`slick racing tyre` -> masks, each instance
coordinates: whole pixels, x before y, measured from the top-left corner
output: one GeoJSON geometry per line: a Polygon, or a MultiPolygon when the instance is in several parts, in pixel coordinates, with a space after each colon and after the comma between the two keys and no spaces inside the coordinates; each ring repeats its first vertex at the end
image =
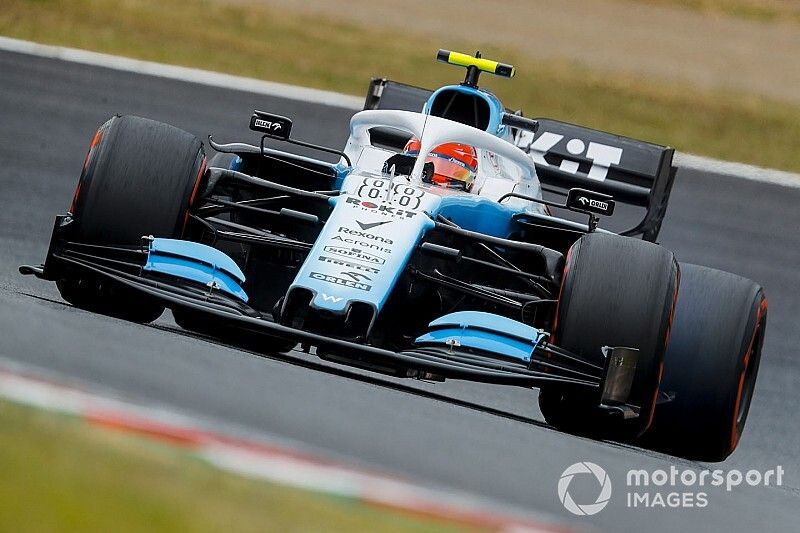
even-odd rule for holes
{"type": "Polygon", "coordinates": [[[679,281],[678,265],[671,252],[660,246],[636,239],[608,234],[592,233],[582,237],[570,248],[566,262],[553,333],[553,343],[574,353],[596,360],[603,346],[639,348],[636,370],[628,403],[640,407],[639,417],[623,420],[599,409],[600,397],[599,391],[588,393],[581,389],[569,389],[562,387],[543,388],[539,395],[539,404],[546,421],[560,430],[581,434],[601,435],[617,439],[632,439],[646,430],[652,419],[679,281]]]}
{"type": "MultiPolygon", "coordinates": [[[[144,235],[168,238],[181,238],[188,222],[188,209],[198,189],[206,164],[202,143],[194,136],[173,126],[134,116],[115,116],[100,127],[92,140],[72,203],[73,233],[71,238],[77,242],[98,245],[127,246],[139,244],[144,235]]],[[[61,280],[57,284],[62,297],[75,306],[138,322],[150,322],[162,314],[164,306],[127,288],[89,277],[61,280]]]]}
{"type": "Polygon", "coordinates": [[[687,458],[706,461],[722,461],[736,448],[747,418],[760,362],[767,317],[767,301],[762,288],[752,281],[729,273],[691,264],[681,265],[682,278],[672,335],[665,359],[665,367],[661,388],[672,399],[657,405],[653,425],[643,437],[644,446],[687,458]]]}

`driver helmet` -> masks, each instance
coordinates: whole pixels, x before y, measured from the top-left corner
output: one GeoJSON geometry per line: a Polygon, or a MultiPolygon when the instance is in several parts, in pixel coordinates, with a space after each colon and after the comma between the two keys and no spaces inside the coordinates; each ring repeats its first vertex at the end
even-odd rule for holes
{"type": "MultiPolygon", "coordinates": [[[[448,143],[437,146],[426,158],[423,176],[423,181],[447,188],[467,191],[471,189],[477,173],[478,161],[476,150],[471,146],[459,143],[448,143]]],[[[405,145],[403,153],[412,156],[418,156],[421,145],[419,139],[413,138],[405,145]]]]}

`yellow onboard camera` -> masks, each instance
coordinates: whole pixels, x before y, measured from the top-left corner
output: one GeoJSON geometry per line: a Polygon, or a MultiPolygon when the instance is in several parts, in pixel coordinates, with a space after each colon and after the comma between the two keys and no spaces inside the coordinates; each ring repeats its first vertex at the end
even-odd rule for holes
{"type": "Polygon", "coordinates": [[[467,73],[464,82],[465,85],[476,87],[480,72],[487,72],[498,76],[510,78],[514,76],[515,70],[512,65],[502,63],[492,60],[482,58],[479,50],[473,57],[467,54],[440,49],[437,54],[437,60],[450,64],[467,68],[467,73]]]}

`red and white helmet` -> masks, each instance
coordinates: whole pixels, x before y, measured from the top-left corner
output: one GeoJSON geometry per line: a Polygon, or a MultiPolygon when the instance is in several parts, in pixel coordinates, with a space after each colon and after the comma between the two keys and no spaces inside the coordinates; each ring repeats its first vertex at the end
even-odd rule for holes
{"type": "MultiPolygon", "coordinates": [[[[424,176],[425,181],[444,187],[468,191],[470,190],[477,174],[478,162],[476,151],[472,146],[458,143],[447,143],[437,146],[426,158],[425,163],[431,163],[433,172],[424,176]]],[[[421,144],[418,139],[412,138],[405,146],[403,153],[414,156],[419,154],[421,144]]]]}

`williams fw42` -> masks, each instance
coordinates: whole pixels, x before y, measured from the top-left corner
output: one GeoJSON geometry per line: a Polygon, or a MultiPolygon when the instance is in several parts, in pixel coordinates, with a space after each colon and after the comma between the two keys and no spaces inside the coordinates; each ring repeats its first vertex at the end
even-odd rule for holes
{"type": "Polygon", "coordinates": [[[378,78],[370,83],[364,110],[351,117],[347,145],[341,150],[313,145],[291,137],[292,120],[257,110],[249,122],[261,142],[220,144],[209,138],[210,160],[200,139],[173,126],[134,116],[113,116],[94,134],[69,213],[57,216],[44,265],[20,267],[22,272],[55,282],[63,298],[77,307],[134,321],[149,323],[169,308],[180,327],[264,352],[285,352],[297,346],[324,359],[395,376],[431,380],[457,379],[538,389],[539,406],[548,423],[567,432],[626,441],[688,458],[721,461],[735,449],[745,424],[757,374],[768,308],[761,286],[737,275],[677,261],[672,252],[656,244],[674,178],[673,149],[547,119],[534,120],[508,111],[495,95],[477,85],[482,71],[511,78],[513,67],[482,58],[441,50],[439,60],[466,68],[465,81],[432,91],[378,78]],[[643,214],[632,229],[616,234],[599,227],[600,218],[612,215],[618,202],[643,214]],[[267,141],[331,153],[339,159],[332,163],[265,146],[267,141]]]}

